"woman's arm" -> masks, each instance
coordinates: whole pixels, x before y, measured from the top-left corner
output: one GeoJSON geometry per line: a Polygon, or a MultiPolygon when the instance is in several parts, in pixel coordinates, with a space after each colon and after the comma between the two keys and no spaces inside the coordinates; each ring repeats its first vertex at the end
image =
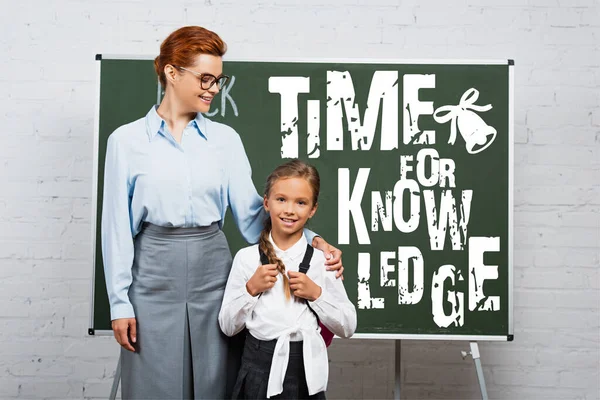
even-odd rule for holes
{"type": "Polygon", "coordinates": [[[132,281],[132,268],[134,251],[129,209],[130,193],[129,174],[127,161],[123,146],[119,145],[114,133],[108,138],[105,167],[101,227],[101,237],[104,271],[111,312],[111,320],[136,317],[128,296],[128,291],[132,281]]]}
{"type": "Polygon", "coordinates": [[[246,241],[251,244],[257,243],[264,225],[267,215],[264,209],[262,197],[257,192],[251,177],[251,167],[239,135],[233,130],[228,148],[229,159],[225,167],[228,173],[227,200],[232,212],[233,217],[240,232],[246,241]]]}

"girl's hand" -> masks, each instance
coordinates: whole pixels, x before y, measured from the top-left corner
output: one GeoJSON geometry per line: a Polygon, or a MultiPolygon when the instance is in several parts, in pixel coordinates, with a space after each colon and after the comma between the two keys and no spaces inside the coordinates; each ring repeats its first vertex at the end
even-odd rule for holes
{"type": "Polygon", "coordinates": [[[294,296],[306,299],[306,300],[313,301],[320,297],[322,291],[321,287],[314,283],[306,274],[292,271],[288,271],[289,281],[291,290],[294,296]]]}
{"type": "Polygon", "coordinates": [[[246,288],[249,294],[254,297],[263,292],[273,287],[277,280],[277,276],[279,272],[276,264],[267,264],[259,266],[253,275],[250,279],[246,284],[246,288]]]}
{"type": "Polygon", "coordinates": [[[326,242],[322,237],[316,236],[313,240],[312,246],[324,252],[326,259],[325,263],[327,270],[331,271],[333,270],[337,271],[336,278],[343,278],[343,273],[344,269],[342,263],[342,251],[331,245],[326,242]]]}
{"type": "Polygon", "coordinates": [[[135,349],[132,344],[136,343],[137,339],[137,329],[136,318],[123,318],[112,320],[111,324],[115,338],[120,345],[128,351],[135,352],[135,349]]]}

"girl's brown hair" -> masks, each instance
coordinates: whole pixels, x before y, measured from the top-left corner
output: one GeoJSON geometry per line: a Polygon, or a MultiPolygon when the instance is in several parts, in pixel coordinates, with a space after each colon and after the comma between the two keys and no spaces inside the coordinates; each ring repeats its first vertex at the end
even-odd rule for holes
{"type": "Polygon", "coordinates": [[[162,86],[166,89],[166,78],[164,72],[164,68],[167,64],[176,65],[182,67],[190,67],[194,62],[194,58],[200,54],[207,54],[221,57],[225,54],[227,47],[224,41],[215,33],[209,30],[199,26],[185,26],[171,33],[162,43],[160,47],[160,54],[155,58],[154,63],[155,70],[160,80],[162,86]]]}
{"type": "MultiPolygon", "coordinates": [[[[297,178],[301,178],[306,179],[312,190],[312,208],[317,205],[320,188],[320,178],[318,172],[315,167],[298,159],[295,159],[279,166],[268,176],[265,187],[264,196],[268,198],[273,185],[280,179],[297,178]]],[[[285,295],[286,299],[291,299],[291,294],[288,277],[285,272],[285,264],[276,256],[275,251],[269,239],[269,235],[272,228],[271,218],[269,216],[265,222],[265,226],[260,236],[259,245],[261,250],[267,257],[270,264],[276,264],[279,272],[283,275],[285,295]]]]}

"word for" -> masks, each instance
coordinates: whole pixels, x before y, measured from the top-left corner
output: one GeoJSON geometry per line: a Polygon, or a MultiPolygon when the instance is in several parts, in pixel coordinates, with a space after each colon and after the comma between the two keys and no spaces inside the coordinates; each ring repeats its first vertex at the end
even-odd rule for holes
{"type": "MultiPolygon", "coordinates": [[[[455,165],[452,159],[440,159],[436,150],[427,148],[419,151],[416,157],[416,165],[413,165],[413,156],[400,156],[400,178],[391,190],[382,191],[371,191],[371,231],[378,231],[380,226],[385,231],[392,231],[393,227],[403,233],[411,233],[417,229],[421,221],[421,197],[423,198],[425,219],[427,224],[431,250],[443,250],[447,231],[449,233],[453,250],[463,250],[468,236],[467,231],[473,194],[472,190],[461,190],[458,204],[453,190],[445,189],[441,191],[440,199],[436,202],[434,190],[430,189],[421,190],[421,187],[429,188],[438,185],[443,188],[456,188],[454,172],[455,165]],[[405,208],[410,211],[406,219],[404,212],[405,208]],[[408,179],[412,172],[416,175],[414,179],[408,179]]],[[[370,168],[359,168],[353,185],[351,189],[350,168],[338,168],[338,244],[350,244],[350,221],[352,220],[359,244],[371,244],[367,223],[363,213],[362,205],[370,173],[370,168]]]]}

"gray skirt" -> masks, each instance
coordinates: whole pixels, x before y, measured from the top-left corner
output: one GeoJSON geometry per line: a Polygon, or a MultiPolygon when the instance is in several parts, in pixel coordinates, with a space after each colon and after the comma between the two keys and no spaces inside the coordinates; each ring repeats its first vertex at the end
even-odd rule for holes
{"type": "Polygon", "coordinates": [[[221,331],[218,324],[218,315],[232,262],[231,254],[225,236],[216,223],[208,227],[186,228],[175,228],[161,227],[145,223],[142,230],[135,238],[135,253],[132,271],[133,280],[128,293],[135,312],[137,323],[137,340],[135,353],[122,349],[122,399],[219,399],[226,397],[228,346],[228,339],[221,331]]]}

